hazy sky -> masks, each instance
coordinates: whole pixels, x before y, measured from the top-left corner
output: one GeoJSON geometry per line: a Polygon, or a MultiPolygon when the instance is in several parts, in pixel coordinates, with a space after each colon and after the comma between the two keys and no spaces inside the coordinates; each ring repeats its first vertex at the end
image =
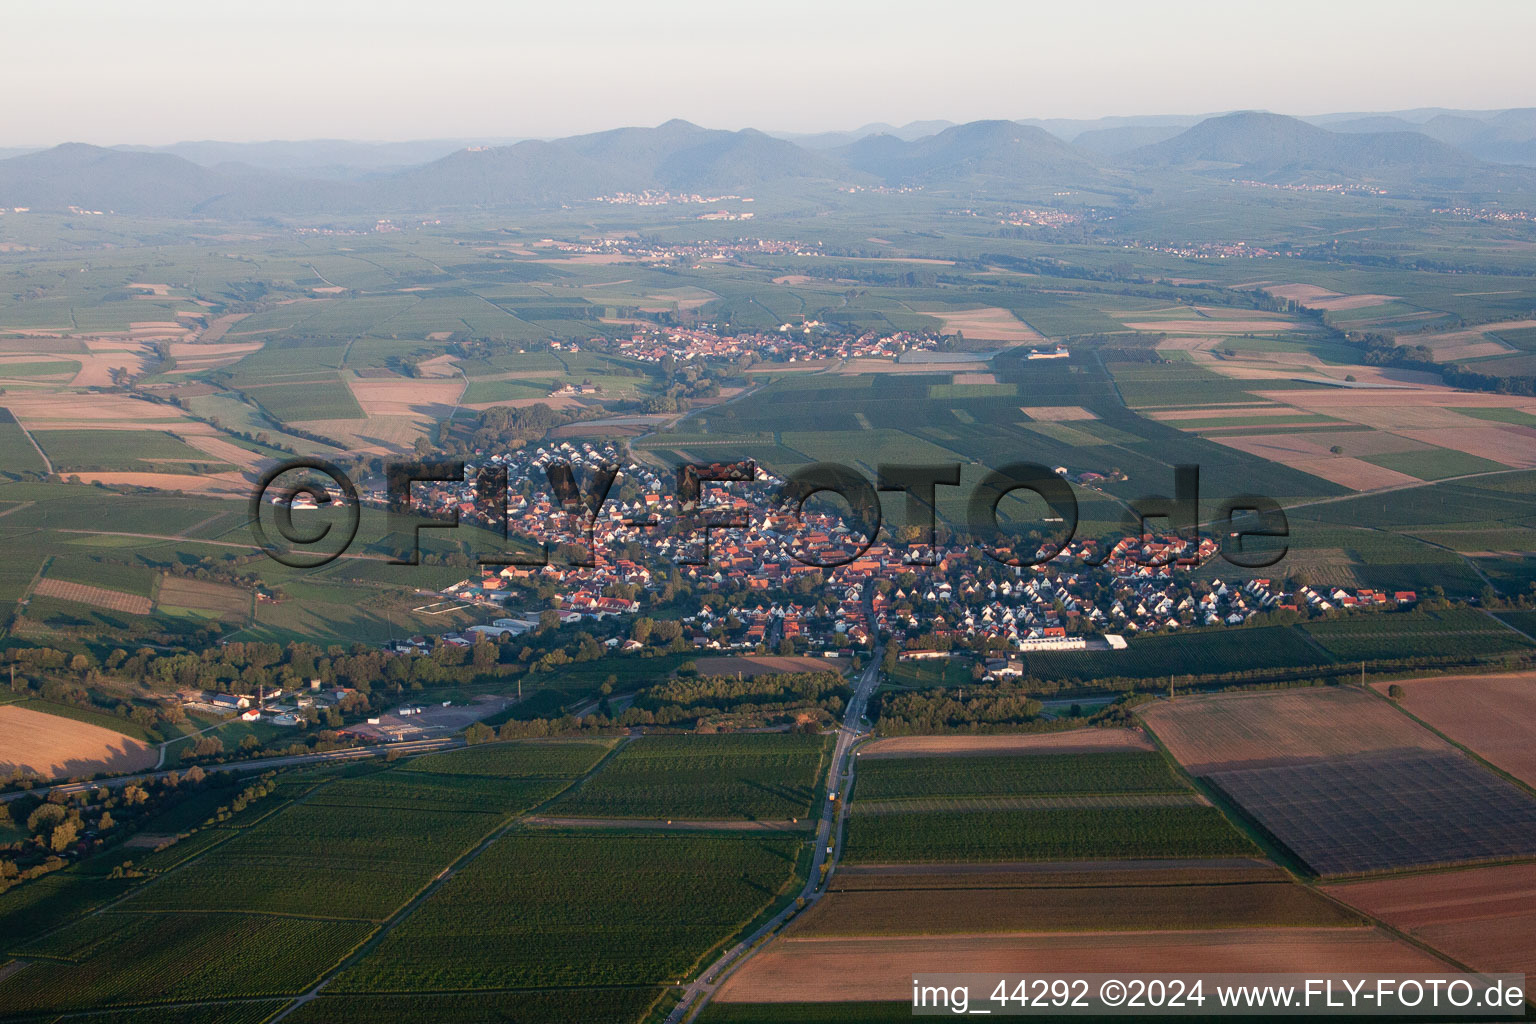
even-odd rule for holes
{"type": "Polygon", "coordinates": [[[158,143],[189,139],[410,138],[551,136],[682,117],[712,127],[811,131],[919,119],[1070,117],[1261,108],[1296,114],[1436,106],[1487,108],[1536,105],[1530,46],[1536,31],[1536,4],[1527,0],[1338,0],[1031,3],[1026,0],[778,0],[757,5],[726,0],[562,0],[539,4],[461,0],[6,0],[0,16],[8,40],[0,67],[0,145],[158,143]]]}

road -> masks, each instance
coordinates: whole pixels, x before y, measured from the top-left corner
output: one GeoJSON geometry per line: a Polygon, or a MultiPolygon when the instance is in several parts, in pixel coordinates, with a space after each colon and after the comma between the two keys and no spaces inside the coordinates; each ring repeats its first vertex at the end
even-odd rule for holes
{"type": "MultiPolygon", "coordinates": [[[[439,739],[410,740],[301,755],[292,755],[256,759],[206,766],[205,771],[259,772],[302,765],[385,755],[392,751],[404,754],[416,754],[465,746],[463,737],[453,736],[439,739]]],[[[0,794],[0,803],[12,801],[28,795],[43,796],[54,790],[67,794],[103,788],[119,788],[135,783],[163,778],[172,774],[184,774],[187,767],[177,769],[154,771],[85,782],[59,784],[54,786],[37,786],[30,789],[0,794]]]]}
{"type": "MultiPolygon", "coordinates": [[[[844,821],[847,804],[845,794],[852,782],[856,758],[852,756],[854,746],[864,735],[863,719],[870,699],[879,683],[883,649],[876,647],[858,680],[837,733],[837,738],[826,781],[826,795],[821,816],[817,826],[814,852],[806,884],[799,895],[807,909],[823,895],[825,878],[829,878],[842,854],[844,821]]],[[[667,1024],[693,1020],[704,1007],[728,974],[739,966],[761,941],[781,928],[797,910],[793,904],[728,949],[701,973],[685,990],[681,1000],[668,1017],[667,1024]]]]}

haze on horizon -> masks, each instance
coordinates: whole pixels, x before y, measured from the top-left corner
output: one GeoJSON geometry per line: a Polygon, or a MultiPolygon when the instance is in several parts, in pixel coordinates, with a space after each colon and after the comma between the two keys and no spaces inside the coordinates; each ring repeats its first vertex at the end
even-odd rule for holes
{"type": "Polygon", "coordinates": [[[446,0],[429,8],[402,0],[336,0],[322,6],[291,0],[220,6],[187,0],[23,0],[6,11],[13,46],[0,70],[0,146],[159,144],[190,140],[501,138],[558,136],[680,117],[711,127],[807,132],[853,128],[868,122],[1164,114],[1257,108],[1298,115],[1436,106],[1481,109],[1536,105],[1536,77],[1529,74],[1529,39],[1536,35],[1536,3],[1466,0],[1449,15],[1442,5],[1415,0],[1297,1],[1284,8],[1194,0],[1156,6],[1113,0],[1082,10],[980,0],[962,0],[939,9],[910,0],[832,4],[785,0],[768,9],[731,8],[696,0],[530,7],[479,0],[446,0]]]}

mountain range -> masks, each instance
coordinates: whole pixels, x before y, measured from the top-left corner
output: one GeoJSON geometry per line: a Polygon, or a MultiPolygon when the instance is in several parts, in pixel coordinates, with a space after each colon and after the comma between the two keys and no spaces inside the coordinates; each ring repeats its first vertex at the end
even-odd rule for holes
{"type": "Polygon", "coordinates": [[[524,140],[496,146],[431,143],[185,143],[166,151],[69,144],[0,159],[0,206],[60,211],[71,206],[136,215],[222,218],[347,216],[540,206],[646,189],[717,195],[840,185],[910,186],[965,195],[1006,195],[1043,187],[1109,187],[1190,175],[1258,180],[1278,184],[1370,183],[1392,190],[1536,190],[1536,171],[1498,159],[1536,150],[1536,110],[1511,110],[1483,116],[1431,111],[1428,116],[1362,115],[1319,124],[1276,114],[1248,111],[1201,118],[1108,119],[1104,122],[925,122],[789,139],[754,130],[711,130],[677,119],[652,128],[624,128],[554,140],[524,140]]]}

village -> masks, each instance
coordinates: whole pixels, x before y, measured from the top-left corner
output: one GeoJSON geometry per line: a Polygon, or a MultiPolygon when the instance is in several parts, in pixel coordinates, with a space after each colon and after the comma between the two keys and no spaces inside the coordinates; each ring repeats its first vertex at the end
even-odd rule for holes
{"type": "MultiPolygon", "coordinates": [[[[508,494],[507,533],[550,551],[586,552],[585,564],[495,564],[444,589],[440,597],[487,612],[492,621],[440,636],[439,642],[458,645],[513,638],[547,627],[591,623],[609,651],[620,654],[642,650],[624,622],[644,614],[675,619],[693,650],[827,654],[872,648],[877,637],[888,637],[905,658],[944,657],[951,651],[1003,656],[996,671],[1010,672],[1008,656],[1038,651],[1127,650],[1136,635],[1208,627],[1239,627],[1268,612],[1303,616],[1414,605],[1417,592],[1317,587],[1268,578],[1222,579],[1198,571],[1221,553],[1215,537],[1125,536],[1108,546],[1097,538],[1074,539],[1053,556],[1045,544],[1035,554],[1046,559],[1030,568],[1011,568],[967,547],[865,541],[840,518],[807,504],[797,512],[775,500],[784,482],[756,465],[752,482],[705,484],[698,509],[682,508],[663,469],[630,461],[613,445],[567,442],[483,457],[482,465],[505,469],[515,488],[508,494]],[[555,463],[568,463],[578,480],[600,467],[621,467],[599,514],[570,513],[539,485],[555,463]]],[[[494,515],[477,505],[471,483],[422,485],[413,491],[415,513],[499,528],[494,515]]],[[[1104,477],[1057,466],[1057,472],[1083,486],[1096,486],[1104,477]]],[[[426,651],[430,641],[420,638],[393,643],[400,653],[426,651]]]]}

